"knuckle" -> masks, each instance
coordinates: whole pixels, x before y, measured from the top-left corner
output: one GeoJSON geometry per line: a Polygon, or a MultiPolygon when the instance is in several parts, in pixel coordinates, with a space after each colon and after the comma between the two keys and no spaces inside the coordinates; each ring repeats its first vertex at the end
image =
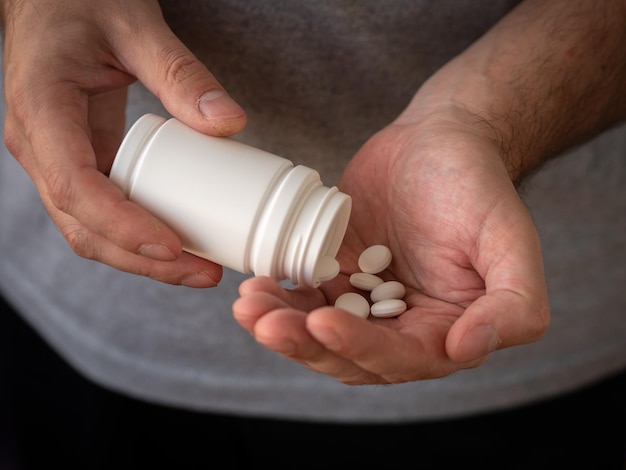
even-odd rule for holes
{"type": "Polygon", "coordinates": [[[15,126],[11,120],[7,120],[5,124],[4,133],[4,144],[7,149],[15,158],[19,160],[22,154],[22,144],[21,146],[22,139],[20,138],[21,134],[17,131],[15,126]]]}
{"type": "Polygon", "coordinates": [[[70,176],[62,168],[55,166],[49,166],[44,174],[49,199],[54,206],[54,207],[65,213],[69,212],[75,197],[75,192],[73,189],[70,176]]]}
{"type": "Polygon", "coordinates": [[[75,254],[86,259],[95,259],[95,253],[93,239],[90,232],[84,227],[78,224],[73,224],[64,229],[64,237],[68,244],[75,254]]]}
{"type": "Polygon", "coordinates": [[[206,72],[204,66],[192,55],[186,50],[182,48],[178,48],[162,51],[163,60],[158,62],[165,64],[163,73],[166,82],[172,85],[177,85],[186,82],[194,77],[206,72]]]}
{"type": "Polygon", "coordinates": [[[5,146],[10,153],[19,161],[23,159],[28,148],[27,140],[25,134],[23,122],[27,122],[25,106],[24,103],[27,100],[14,100],[15,103],[10,104],[7,96],[6,116],[4,126],[4,131],[3,138],[5,146]]]}

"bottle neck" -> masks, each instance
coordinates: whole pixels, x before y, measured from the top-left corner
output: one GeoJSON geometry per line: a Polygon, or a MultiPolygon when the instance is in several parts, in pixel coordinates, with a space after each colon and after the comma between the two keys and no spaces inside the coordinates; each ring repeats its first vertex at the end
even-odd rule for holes
{"type": "Polygon", "coordinates": [[[276,185],[266,204],[256,229],[251,257],[251,265],[256,275],[267,275],[277,279],[289,279],[296,285],[302,284],[316,287],[321,283],[316,277],[316,267],[321,257],[326,256],[335,257],[342,241],[348,222],[351,206],[350,198],[336,189],[323,186],[318,173],[312,169],[302,166],[296,166],[286,173],[276,185]]]}

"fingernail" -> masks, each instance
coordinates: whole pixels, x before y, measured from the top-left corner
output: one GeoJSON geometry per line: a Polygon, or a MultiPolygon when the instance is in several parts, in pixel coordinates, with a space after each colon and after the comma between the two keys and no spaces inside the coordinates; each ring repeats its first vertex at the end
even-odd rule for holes
{"type": "Polygon", "coordinates": [[[184,286],[194,288],[200,288],[213,287],[218,284],[212,279],[204,272],[199,272],[188,275],[181,280],[181,284],[184,286]]]}
{"type": "Polygon", "coordinates": [[[144,244],[139,248],[138,252],[140,255],[148,257],[155,260],[162,261],[172,261],[176,259],[175,255],[172,252],[169,248],[164,245],[158,244],[144,244]]]}
{"type": "Polygon", "coordinates": [[[198,106],[203,115],[209,118],[218,118],[220,119],[236,117],[244,114],[243,110],[224,90],[212,90],[204,93],[200,98],[198,106]]]}
{"type": "Polygon", "coordinates": [[[468,360],[481,357],[498,349],[501,343],[501,341],[495,329],[490,325],[478,325],[468,332],[463,341],[463,346],[464,356],[468,358],[468,360]]]}

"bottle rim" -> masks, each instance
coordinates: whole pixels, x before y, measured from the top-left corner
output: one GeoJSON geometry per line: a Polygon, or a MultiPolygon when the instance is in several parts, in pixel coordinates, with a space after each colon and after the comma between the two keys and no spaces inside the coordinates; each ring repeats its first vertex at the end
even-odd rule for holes
{"type": "Polygon", "coordinates": [[[148,113],[139,118],[131,127],[128,131],[117,152],[110,171],[109,179],[121,189],[127,197],[130,197],[134,177],[137,173],[143,155],[145,155],[149,142],[157,131],[168,119],[151,113],[148,113]]]}

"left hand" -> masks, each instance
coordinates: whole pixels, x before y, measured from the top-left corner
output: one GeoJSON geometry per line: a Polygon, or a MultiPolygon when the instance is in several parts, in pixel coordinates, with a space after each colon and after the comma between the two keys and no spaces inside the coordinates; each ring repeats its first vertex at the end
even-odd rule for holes
{"type": "Polygon", "coordinates": [[[481,365],[494,350],[537,341],[547,329],[550,316],[539,239],[532,220],[514,188],[497,146],[485,135],[452,112],[441,118],[422,119],[417,122],[398,121],[372,137],[348,165],[338,187],[353,197],[353,207],[350,224],[338,257],[342,273],[317,289],[299,287],[289,291],[268,278],[254,277],[240,285],[240,298],[232,305],[236,320],[264,346],[310,368],[347,384],[388,384],[440,377],[481,365]],[[357,260],[362,250],[375,243],[389,246],[394,257],[391,265],[380,277],[397,280],[405,284],[408,310],[396,318],[364,320],[333,306],[338,295],[350,290],[349,275],[358,271],[357,260]]]}

